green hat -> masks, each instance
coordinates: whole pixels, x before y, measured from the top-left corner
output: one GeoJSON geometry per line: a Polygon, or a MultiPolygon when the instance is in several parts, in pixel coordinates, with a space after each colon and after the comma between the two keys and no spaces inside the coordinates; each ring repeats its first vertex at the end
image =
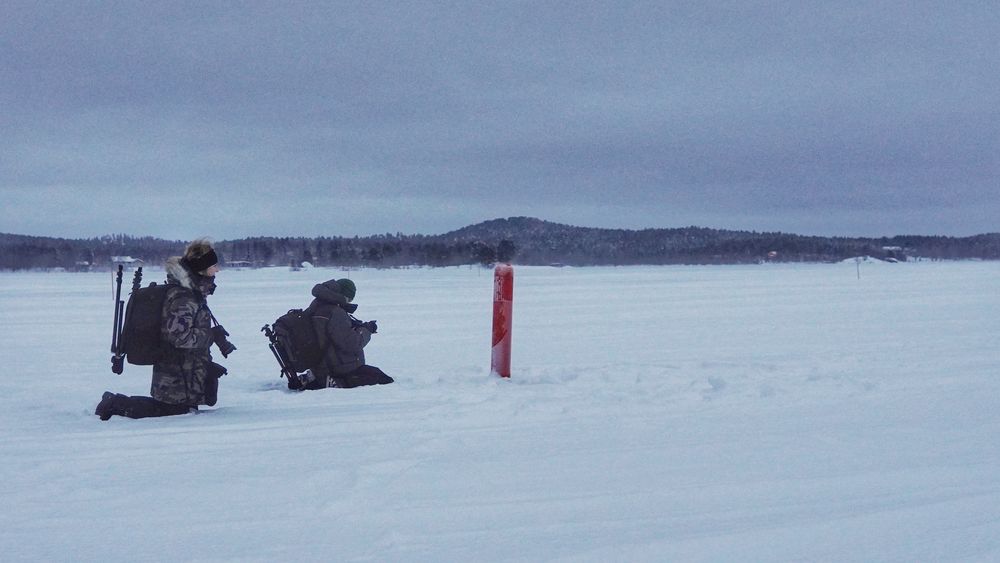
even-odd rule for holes
{"type": "Polygon", "coordinates": [[[340,292],[349,302],[353,300],[356,294],[356,287],[355,283],[351,279],[344,278],[337,280],[337,285],[339,286],[340,292]]]}

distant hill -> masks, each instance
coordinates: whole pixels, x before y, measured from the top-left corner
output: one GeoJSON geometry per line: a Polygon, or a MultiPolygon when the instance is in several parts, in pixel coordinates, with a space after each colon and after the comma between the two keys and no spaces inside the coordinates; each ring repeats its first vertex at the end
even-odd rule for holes
{"type": "MultiPolygon", "coordinates": [[[[864,255],[886,260],[904,260],[915,257],[934,259],[1000,259],[1000,232],[967,237],[903,236],[876,238],[824,237],[711,229],[696,227],[633,230],[578,227],[527,217],[514,217],[487,221],[439,235],[378,235],[363,237],[257,237],[217,242],[217,247],[229,265],[246,266],[290,265],[308,262],[318,266],[353,266],[390,267],[414,265],[444,266],[495,262],[499,259],[530,265],[726,264],[771,261],[831,262],[864,255]]],[[[183,252],[185,242],[115,234],[93,239],[70,239],[0,234],[0,269],[111,269],[114,257],[129,257],[159,266],[168,257],[183,252]]]]}
{"type": "Polygon", "coordinates": [[[882,259],[903,260],[909,257],[940,259],[1000,259],[1000,234],[996,233],[963,238],[928,236],[902,236],[883,238],[858,238],[806,236],[776,232],[754,232],[723,230],[695,227],[635,230],[576,227],[525,217],[490,220],[439,236],[447,242],[479,242],[496,246],[503,240],[510,240],[517,249],[517,262],[535,264],[554,262],[570,264],[660,264],[683,263],[745,263],[765,260],[782,261],[836,261],[851,257],[865,255],[882,259]]]}

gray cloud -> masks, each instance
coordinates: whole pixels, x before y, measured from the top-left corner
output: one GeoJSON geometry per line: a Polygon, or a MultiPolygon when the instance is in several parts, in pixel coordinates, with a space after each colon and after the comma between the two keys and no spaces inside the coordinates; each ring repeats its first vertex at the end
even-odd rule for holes
{"type": "Polygon", "coordinates": [[[1000,16],[990,3],[884,2],[877,3],[509,2],[483,6],[462,2],[210,3],[10,2],[0,7],[0,188],[5,196],[0,231],[77,236],[122,232],[184,238],[193,232],[222,238],[258,234],[363,234],[381,232],[441,232],[494,216],[527,215],[582,225],[635,228],[695,225],[824,234],[968,234],[1000,230],[998,103],[1000,99],[1000,16]]]}

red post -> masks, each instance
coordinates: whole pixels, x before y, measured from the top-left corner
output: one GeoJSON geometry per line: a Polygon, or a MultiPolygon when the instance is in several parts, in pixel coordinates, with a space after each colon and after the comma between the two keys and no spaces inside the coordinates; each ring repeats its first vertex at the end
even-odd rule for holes
{"type": "Polygon", "coordinates": [[[512,306],[513,294],[513,267],[508,264],[498,264],[495,269],[493,311],[492,356],[491,371],[502,377],[510,378],[511,347],[512,306]]]}

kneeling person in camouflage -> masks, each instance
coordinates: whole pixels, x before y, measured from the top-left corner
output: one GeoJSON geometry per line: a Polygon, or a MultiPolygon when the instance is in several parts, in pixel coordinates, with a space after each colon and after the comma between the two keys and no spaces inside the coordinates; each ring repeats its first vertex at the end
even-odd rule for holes
{"type": "Polygon", "coordinates": [[[131,418],[156,417],[183,414],[197,410],[199,405],[214,406],[217,400],[218,379],[227,372],[225,368],[213,362],[210,348],[213,343],[217,345],[224,357],[236,349],[226,338],[229,334],[220,326],[212,326],[213,316],[207,305],[207,297],[215,292],[215,276],[220,271],[217,255],[208,241],[200,239],[189,244],[183,257],[171,257],[165,264],[168,285],[173,286],[168,290],[163,306],[162,329],[165,351],[162,358],[153,365],[151,389],[151,397],[125,395],[105,392],[94,413],[104,421],[115,415],[131,418]]]}

